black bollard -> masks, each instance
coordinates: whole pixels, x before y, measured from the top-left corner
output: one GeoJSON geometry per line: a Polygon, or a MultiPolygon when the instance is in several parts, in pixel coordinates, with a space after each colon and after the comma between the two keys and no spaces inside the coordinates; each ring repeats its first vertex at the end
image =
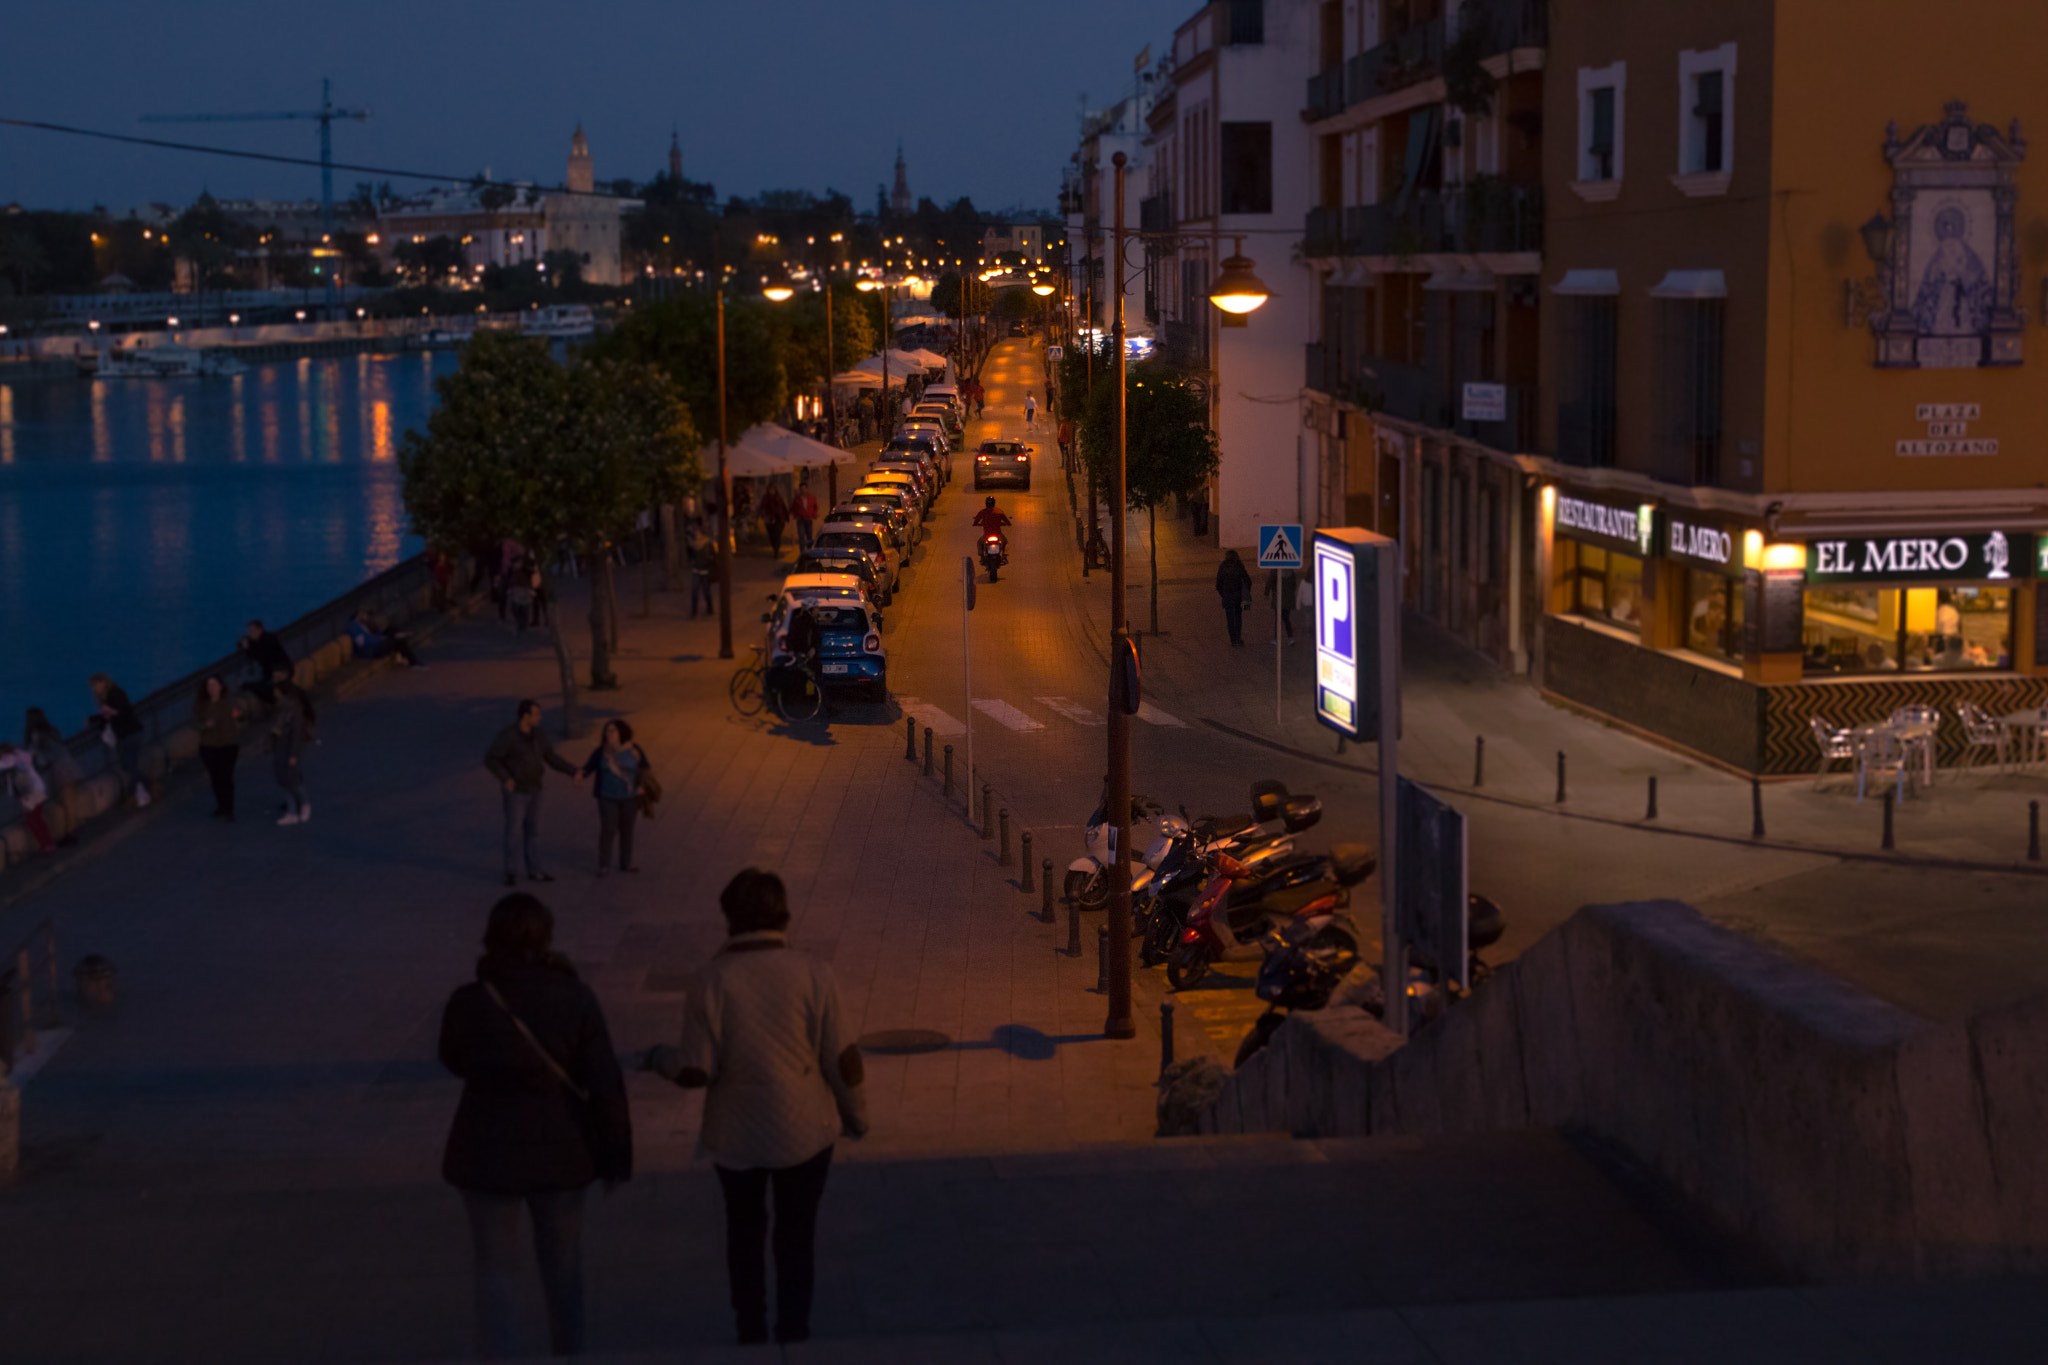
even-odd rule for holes
{"type": "Polygon", "coordinates": [[[1558,804],[1566,801],[1566,756],[1564,751],[1560,750],[1557,754],[1557,782],[1555,799],[1558,804]]]}
{"type": "Polygon", "coordinates": [[[950,797],[953,763],[953,746],[949,744],[943,747],[944,764],[943,769],[943,786],[942,795],[950,797]]]}
{"type": "Polygon", "coordinates": [[[1895,849],[1894,832],[1894,792],[1888,788],[1883,794],[1883,804],[1882,849],[1889,851],[1895,849]]]}
{"type": "Polygon", "coordinates": [[[1654,820],[1658,819],[1657,778],[1654,774],[1648,777],[1648,790],[1646,820],[1654,820]]]}
{"type": "Polygon", "coordinates": [[[1160,1006],[1161,1026],[1161,1072],[1162,1076],[1173,1065],[1175,1048],[1174,1031],[1175,1005],[1172,1000],[1162,1001],[1160,1006]]]}
{"type": "Polygon", "coordinates": [[[1475,737],[1475,760],[1473,784],[1475,788],[1483,787],[1484,781],[1484,765],[1485,743],[1483,735],[1475,737]]]}
{"type": "Polygon", "coordinates": [[[990,784],[983,783],[981,787],[981,803],[982,823],[980,833],[981,839],[988,839],[993,837],[990,784]]]}
{"type": "Polygon", "coordinates": [[[1106,995],[1109,989],[1108,939],[1108,929],[1106,925],[1098,926],[1098,978],[1096,988],[1097,992],[1106,995]]]}
{"type": "Polygon", "coordinates": [[[924,744],[923,775],[930,776],[933,772],[933,732],[930,726],[926,726],[924,730],[924,744]]]}
{"type": "Polygon", "coordinates": [[[1055,922],[1054,893],[1052,874],[1053,865],[1051,859],[1043,859],[1041,865],[1042,919],[1049,926],[1055,922]]]}
{"type": "Polygon", "coordinates": [[[1081,953],[1080,910],[1078,901],[1070,898],[1068,902],[1068,943],[1066,951],[1067,955],[1078,959],[1081,953]]]}
{"type": "Polygon", "coordinates": [[[2036,800],[2029,800],[2029,827],[2027,860],[2038,862],[2042,860],[2040,833],[2040,802],[2036,800]]]}
{"type": "Polygon", "coordinates": [[[1751,784],[1752,804],[1752,838],[1761,839],[1765,837],[1765,826],[1761,793],[1760,779],[1753,776],[1751,784]]]}
{"type": "Polygon", "coordinates": [[[915,762],[917,758],[916,747],[916,735],[917,725],[914,717],[906,717],[906,745],[905,760],[915,762]]]}
{"type": "MultiPolygon", "coordinates": [[[[1009,848],[1009,813],[1005,807],[998,811],[999,837],[999,866],[1009,866],[1011,862],[1009,848]]],[[[984,813],[986,816],[986,794],[984,804],[984,813]]]]}
{"type": "Polygon", "coordinates": [[[1032,841],[1032,834],[1028,831],[1021,833],[1020,874],[1020,892],[1029,893],[1035,889],[1033,882],[1032,841]]]}

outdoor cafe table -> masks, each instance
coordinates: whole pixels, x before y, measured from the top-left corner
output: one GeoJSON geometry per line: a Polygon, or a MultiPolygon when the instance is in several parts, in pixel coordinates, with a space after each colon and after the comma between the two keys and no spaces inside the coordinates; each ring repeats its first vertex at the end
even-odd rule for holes
{"type": "Polygon", "coordinates": [[[2048,728],[2048,707],[2011,713],[2000,718],[2000,723],[2005,729],[2016,760],[2021,767],[2031,766],[2042,754],[2044,728],[2048,728]]]}
{"type": "Polygon", "coordinates": [[[1853,728],[1851,732],[1859,772],[1858,791],[1860,800],[1864,785],[1862,778],[1865,771],[1869,741],[1882,734],[1897,737],[1904,751],[1908,770],[1916,766],[1920,769],[1920,780],[1929,787],[1933,785],[1935,769],[1934,743],[1939,721],[1888,721],[1853,728]]]}

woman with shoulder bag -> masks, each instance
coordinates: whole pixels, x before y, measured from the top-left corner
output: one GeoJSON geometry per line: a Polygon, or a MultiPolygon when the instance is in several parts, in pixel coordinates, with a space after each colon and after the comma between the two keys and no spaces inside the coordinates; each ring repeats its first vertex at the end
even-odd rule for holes
{"type": "Polygon", "coordinates": [[[600,1004],[566,959],[551,950],[553,916],[536,897],[518,892],[500,899],[491,911],[475,982],[457,988],[444,1009],[439,1046],[441,1064],[465,1082],[444,1155],[443,1179],[463,1192],[475,1257],[476,1346],[482,1359],[507,1359],[520,1355],[515,1279],[522,1266],[522,1213],[532,1222],[555,1356],[581,1353],[585,1328],[580,1238],[584,1198],[590,1184],[601,1179],[608,1189],[632,1176],[631,1120],[623,1080],[600,1004]]]}
{"type": "Polygon", "coordinates": [[[625,720],[611,720],[602,727],[600,744],[587,759],[580,775],[593,779],[593,792],[597,801],[600,819],[598,877],[607,877],[615,840],[619,851],[619,870],[632,874],[639,871],[633,860],[634,823],[643,814],[651,815],[660,790],[645,752],[632,739],[632,729],[625,720]]]}

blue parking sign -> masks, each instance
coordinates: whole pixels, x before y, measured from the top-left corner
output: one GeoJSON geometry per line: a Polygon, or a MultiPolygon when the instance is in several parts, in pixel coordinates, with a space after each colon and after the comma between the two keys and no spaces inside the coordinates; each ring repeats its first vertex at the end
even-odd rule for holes
{"type": "Polygon", "coordinates": [[[1303,567],[1302,542],[1302,526],[1298,524],[1260,524],[1259,529],[1259,545],[1258,568],[1299,570],[1303,567]]]}

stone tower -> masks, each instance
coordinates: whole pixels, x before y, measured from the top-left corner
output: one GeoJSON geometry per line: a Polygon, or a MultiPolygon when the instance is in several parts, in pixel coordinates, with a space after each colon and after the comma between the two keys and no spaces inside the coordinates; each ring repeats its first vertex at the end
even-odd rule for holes
{"type": "Polygon", "coordinates": [[[573,134],[571,150],[567,162],[566,186],[571,192],[588,193],[594,189],[594,173],[587,140],[579,122],[573,134]]]}
{"type": "Polygon", "coordinates": [[[682,177],[682,155],[679,142],[679,131],[672,128],[672,138],[668,156],[668,172],[671,179],[680,181],[682,177]]]}
{"type": "Polygon", "coordinates": [[[900,216],[906,216],[911,213],[914,207],[907,182],[907,169],[900,142],[896,160],[894,185],[890,198],[890,207],[893,214],[900,216]]]}

